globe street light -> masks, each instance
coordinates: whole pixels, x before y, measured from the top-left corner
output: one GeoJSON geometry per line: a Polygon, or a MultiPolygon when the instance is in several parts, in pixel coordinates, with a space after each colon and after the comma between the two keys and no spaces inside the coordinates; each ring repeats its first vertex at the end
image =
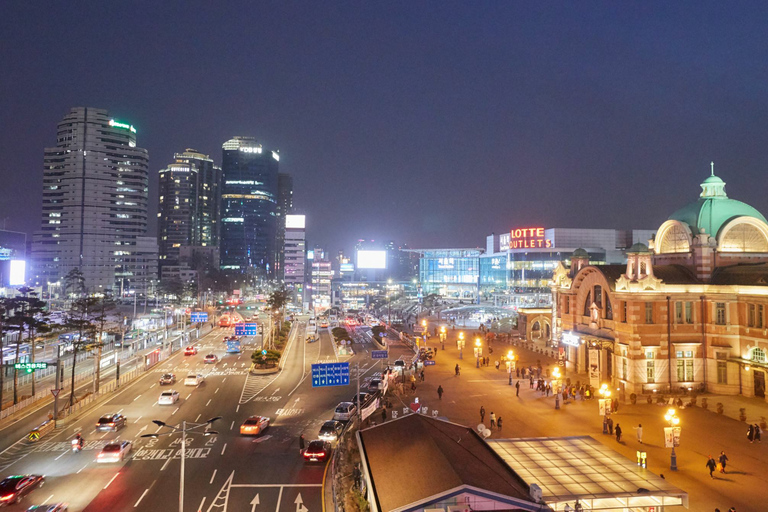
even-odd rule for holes
{"type": "Polygon", "coordinates": [[[464,333],[463,331],[460,331],[458,335],[457,346],[460,352],[460,359],[463,359],[463,349],[465,344],[464,333]]]}
{"type": "Polygon", "coordinates": [[[679,425],[680,423],[680,418],[676,415],[676,411],[674,408],[670,408],[665,415],[664,418],[668,423],[669,427],[665,428],[665,445],[671,446],[672,449],[671,454],[670,469],[677,472],[676,456],[675,447],[679,445],[679,440],[681,428],[679,425]]]}
{"type": "Polygon", "coordinates": [[[560,392],[559,381],[561,377],[560,370],[558,367],[555,367],[552,373],[552,387],[554,392],[555,398],[555,408],[560,410],[560,392]]]}

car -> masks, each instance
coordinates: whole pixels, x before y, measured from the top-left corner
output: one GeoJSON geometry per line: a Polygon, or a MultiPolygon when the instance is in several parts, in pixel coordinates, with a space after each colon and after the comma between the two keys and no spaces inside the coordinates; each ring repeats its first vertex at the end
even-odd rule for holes
{"type": "Polygon", "coordinates": [[[123,441],[117,441],[107,444],[98,455],[96,461],[98,463],[122,462],[126,456],[132,451],[132,445],[131,441],[125,440],[123,441]]]}
{"type": "Polygon", "coordinates": [[[178,391],[174,390],[171,390],[162,392],[158,400],[158,405],[173,405],[179,401],[180,395],[178,391]]]}
{"type": "Polygon", "coordinates": [[[27,495],[37,488],[43,486],[45,479],[43,475],[17,475],[10,476],[0,481],[0,506],[6,506],[11,504],[18,503],[27,495]]]}
{"type": "Polygon", "coordinates": [[[199,352],[198,351],[197,347],[191,346],[189,346],[184,349],[184,355],[186,356],[195,355],[199,352]]]}
{"type": "Polygon", "coordinates": [[[172,384],[176,383],[176,378],[175,374],[167,373],[165,373],[160,377],[159,382],[160,385],[172,384]]]}
{"type": "Polygon", "coordinates": [[[204,363],[209,364],[214,364],[218,362],[218,357],[214,354],[207,354],[204,359],[204,363]]]}
{"type": "Polygon", "coordinates": [[[356,413],[357,409],[354,403],[350,402],[341,402],[336,406],[332,420],[343,421],[349,421],[356,413]]]}
{"type": "Polygon", "coordinates": [[[327,328],[329,327],[329,323],[326,321],[322,321],[320,325],[321,328],[327,328]]]}
{"type": "Polygon", "coordinates": [[[371,380],[368,385],[368,392],[370,393],[374,393],[378,392],[381,388],[382,383],[381,379],[371,379],[371,380]]]}
{"type": "MultiPolygon", "coordinates": [[[[359,398],[361,407],[363,407],[368,403],[374,398],[373,395],[366,392],[361,391],[359,394],[359,398]]],[[[350,398],[350,402],[357,405],[356,398],[354,395],[350,398]]]]}
{"type": "Polygon", "coordinates": [[[27,512],[68,512],[68,504],[64,503],[51,503],[53,504],[39,505],[35,505],[28,508],[27,512]]]}
{"type": "Polygon", "coordinates": [[[117,413],[103,415],[97,422],[95,427],[97,431],[116,431],[121,428],[125,427],[127,420],[125,416],[121,414],[117,413]]]}
{"type": "Polygon", "coordinates": [[[318,439],[310,442],[303,454],[305,462],[325,462],[330,458],[331,447],[330,442],[318,439]]]}
{"type": "Polygon", "coordinates": [[[240,431],[241,435],[257,435],[263,433],[270,425],[270,418],[259,416],[251,416],[242,423],[240,427],[240,431]]]}
{"type": "Polygon", "coordinates": [[[203,375],[199,374],[190,374],[185,378],[184,385],[187,386],[197,386],[205,380],[203,375]]]}
{"type": "Polygon", "coordinates": [[[318,437],[321,440],[332,442],[336,441],[339,439],[344,428],[344,424],[338,421],[333,420],[329,420],[324,423],[321,427],[319,432],[318,437]]]}

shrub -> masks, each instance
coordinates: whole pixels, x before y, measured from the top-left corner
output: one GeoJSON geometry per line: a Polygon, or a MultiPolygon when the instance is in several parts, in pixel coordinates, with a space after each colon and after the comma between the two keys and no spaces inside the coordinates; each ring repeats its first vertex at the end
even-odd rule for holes
{"type": "Polygon", "coordinates": [[[264,354],[260,351],[254,351],[251,356],[252,362],[258,367],[264,368],[268,367],[272,367],[276,366],[281,356],[281,352],[276,350],[267,350],[267,354],[264,354]]]}

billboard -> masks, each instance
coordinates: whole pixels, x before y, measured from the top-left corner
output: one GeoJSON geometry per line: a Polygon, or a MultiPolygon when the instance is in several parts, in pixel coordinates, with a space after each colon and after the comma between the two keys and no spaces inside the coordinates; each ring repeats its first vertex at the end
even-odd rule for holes
{"type": "Polygon", "coordinates": [[[285,225],[286,229],[305,229],[305,221],[306,215],[285,215],[285,225]]]}
{"type": "Polygon", "coordinates": [[[340,266],[340,272],[345,273],[350,273],[354,272],[354,264],[350,263],[341,263],[340,266]]]}
{"type": "Polygon", "coordinates": [[[10,263],[9,282],[9,286],[13,286],[22,285],[25,283],[25,260],[11,260],[10,263]]]}
{"type": "Polygon", "coordinates": [[[357,250],[357,262],[356,267],[359,269],[386,269],[387,253],[385,250],[357,250]]]}

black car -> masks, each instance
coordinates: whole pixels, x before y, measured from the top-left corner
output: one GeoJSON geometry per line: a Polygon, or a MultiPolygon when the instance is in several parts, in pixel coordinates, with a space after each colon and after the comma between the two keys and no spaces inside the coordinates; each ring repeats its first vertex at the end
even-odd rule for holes
{"type": "Polygon", "coordinates": [[[116,431],[125,426],[127,420],[125,416],[121,414],[116,413],[102,416],[98,421],[95,427],[97,431],[116,431]]]}
{"type": "MultiPolygon", "coordinates": [[[[372,394],[365,392],[360,391],[359,396],[360,404],[361,408],[367,405],[374,397],[372,394]]],[[[356,397],[353,395],[350,399],[351,402],[357,405],[356,397]]]]}
{"type": "Polygon", "coordinates": [[[45,480],[43,475],[18,475],[8,477],[0,481],[0,507],[20,502],[24,497],[35,489],[42,486],[45,480]]]}
{"type": "Polygon", "coordinates": [[[305,462],[325,462],[329,459],[331,451],[331,446],[329,442],[321,440],[312,440],[309,444],[303,454],[305,462]]]}
{"type": "Polygon", "coordinates": [[[344,424],[342,422],[333,420],[329,420],[324,423],[321,428],[317,437],[321,440],[333,442],[337,441],[339,439],[344,428],[344,424]]]}

